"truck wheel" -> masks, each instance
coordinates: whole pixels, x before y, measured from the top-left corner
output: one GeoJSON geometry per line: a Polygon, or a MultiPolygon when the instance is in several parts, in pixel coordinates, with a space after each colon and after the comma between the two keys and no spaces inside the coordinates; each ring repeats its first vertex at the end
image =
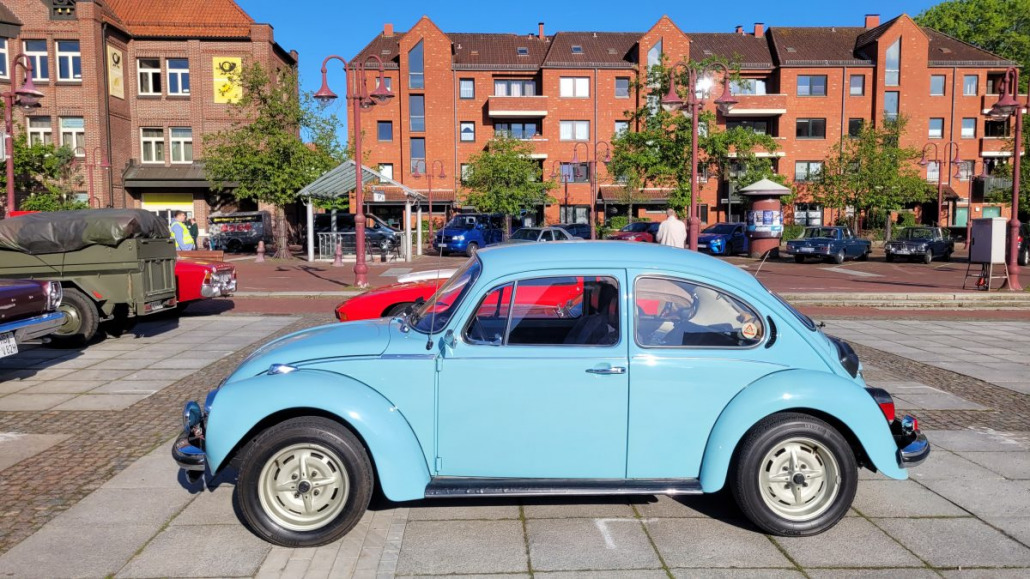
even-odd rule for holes
{"type": "Polygon", "coordinates": [[[267,541],[277,545],[291,548],[321,546],[337,540],[353,528],[367,509],[373,486],[373,470],[362,443],[348,430],[335,421],[319,417],[301,417],[285,421],[260,433],[244,450],[236,488],[238,502],[244,520],[254,532],[267,541]]]}
{"type": "Polygon", "coordinates": [[[93,301],[80,291],[74,288],[65,288],[59,309],[57,310],[65,314],[65,322],[51,337],[51,345],[58,347],[77,347],[85,345],[96,333],[99,323],[99,314],[93,301]]]}
{"type": "Polygon", "coordinates": [[[753,427],[745,437],[735,459],[735,470],[732,474],[731,487],[735,499],[745,516],[766,533],[781,536],[808,536],[820,533],[832,527],[844,516],[851,505],[857,489],[857,466],[854,453],[843,436],[826,422],[801,413],[779,413],[766,418],[753,427]]]}
{"type": "Polygon", "coordinates": [[[237,239],[230,239],[226,244],[226,250],[230,253],[240,253],[243,248],[242,242],[237,239]]]}

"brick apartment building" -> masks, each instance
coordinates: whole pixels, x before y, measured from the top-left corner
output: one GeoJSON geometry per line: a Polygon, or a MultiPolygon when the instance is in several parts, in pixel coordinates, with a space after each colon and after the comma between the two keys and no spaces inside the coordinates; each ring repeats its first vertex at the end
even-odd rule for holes
{"type": "Polygon", "coordinates": [[[45,95],[37,108],[15,111],[16,132],[27,131],[30,142],[45,142],[72,147],[79,158],[82,181],[78,195],[96,207],[138,207],[165,213],[180,209],[196,216],[203,229],[208,214],[224,201],[211,191],[203,169],[203,136],[229,126],[229,104],[235,92],[226,79],[228,71],[244,62],[259,62],[271,71],[297,67],[297,53],[287,52],[275,43],[271,26],[254,22],[233,0],[0,0],[0,90],[9,91],[12,77],[20,87],[25,71],[14,63],[15,56],[24,54],[32,61],[35,86],[45,95]]]}
{"type": "MultiPolygon", "coordinates": [[[[461,204],[459,179],[470,156],[481,151],[494,135],[501,132],[529,141],[547,179],[556,168],[573,179],[550,194],[558,203],[538,210],[537,221],[585,220],[592,203],[600,214],[627,213],[626,195],[598,162],[599,196],[593,200],[587,172],[570,164],[575,151],[580,162],[594,159],[619,130],[632,130],[625,113],[647,102],[648,95],[633,91],[631,79],[643,80],[647,67],[665,55],[671,62],[688,58],[698,61],[715,56],[739,63],[743,80],[732,88],[739,103],[726,116],[717,112],[717,127],[746,126],[774,137],[780,148],[758,153],[771,159],[776,171],[799,185],[800,201],[786,212],[797,223],[820,224],[836,217],[805,198],[805,184],[815,175],[834,144],[867,123],[880,123],[885,115],[901,114],[910,119],[902,145],[921,148],[928,142],[937,143],[941,159],[958,149],[961,177],[950,177],[956,166],[939,169],[932,163],[923,170],[930,182],[943,177],[949,201],[945,219],[960,226],[967,218],[1000,214],[1004,210],[973,194],[971,177],[1006,161],[1009,123],[991,121],[985,113],[997,99],[997,86],[1010,61],[914,23],[906,14],[881,24],[878,15],[867,15],[863,27],[769,28],[756,23],[752,32],[684,33],[666,16],[645,33],[565,32],[546,34],[543,23],[534,34],[444,33],[426,16],[406,32],[396,32],[389,23],[356,58],[380,57],[385,62],[386,78],[397,98],[365,112],[361,121],[368,164],[409,187],[425,192],[427,180],[412,178],[412,166],[442,161],[448,178],[434,181],[435,215],[461,204]]],[[[730,205],[731,175],[714,176],[704,184],[699,201],[703,223],[739,218],[744,208],[730,205]]],[[[648,188],[632,211],[639,216],[662,220],[669,191],[648,188]]],[[[370,210],[396,220],[401,208],[384,203],[370,210]]],[[[713,101],[721,89],[717,85],[706,106],[715,112],[713,101]]],[[[367,83],[378,82],[370,72],[367,83]]]]}

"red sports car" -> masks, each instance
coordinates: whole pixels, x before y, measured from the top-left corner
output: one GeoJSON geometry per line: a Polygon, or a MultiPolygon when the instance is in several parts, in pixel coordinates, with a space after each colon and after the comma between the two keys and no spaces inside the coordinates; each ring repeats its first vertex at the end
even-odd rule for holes
{"type": "Polygon", "coordinates": [[[609,235],[607,239],[630,241],[651,242],[655,242],[657,233],[660,223],[656,222],[648,222],[635,222],[627,225],[618,231],[609,235]]]}
{"type": "Polygon", "coordinates": [[[190,302],[209,298],[222,297],[227,297],[236,292],[237,286],[237,276],[235,266],[221,261],[212,261],[196,259],[181,258],[176,261],[175,271],[176,279],[176,297],[180,310],[190,302]]]}
{"type": "Polygon", "coordinates": [[[340,321],[348,321],[370,319],[392,316],[402,313],[404,309],[420,300],[428,300],[441,284],[445,282],[447,277],[397,283],[371,290],[347,300],[338,305],[335,310],[336,317],[340,321]]]}

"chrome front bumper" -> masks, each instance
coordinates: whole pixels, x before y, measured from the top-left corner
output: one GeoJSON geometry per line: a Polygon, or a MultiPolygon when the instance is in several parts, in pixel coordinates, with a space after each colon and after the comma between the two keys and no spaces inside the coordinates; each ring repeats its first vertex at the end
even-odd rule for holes
{"type": "Polygon", "coordinates": [[[187,477],[191,482],[200,478],[206,470],[206,454],[203,448],[204,444],[204,432],[206,420],[206,416],[197,403],[191,400],[185,404],[183,411],[183,431],[173,444],[171,451],[173,459],[180,468],[186,472],[187,477]]]}
{"type": "Polygon", "coordinates": [[[30,318],[0,324],[0,333],[5,333],[10,332],[14,334],[15,340],[19,344],[26,341],[46,336],[54,332],[64,324],[65,320],[65,315],[60,312],[53,312],[30,318]]]}
{"type": "Polygon", "coordinates": [[[929,456],[931,448],[928,439],[918,428],[918,423],[914,417],[907,415],[900,419],[896,419],[891,426],[892,433],[898,448],[899,465],[905,468],[918,466],[929,456]]]}

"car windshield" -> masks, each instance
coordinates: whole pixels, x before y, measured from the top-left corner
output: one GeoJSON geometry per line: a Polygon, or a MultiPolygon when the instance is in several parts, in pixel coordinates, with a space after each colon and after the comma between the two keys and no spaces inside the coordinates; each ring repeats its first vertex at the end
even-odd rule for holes
{"type": "Polygon", "coordinates": [[[807,239],[816,238],[829,238],[833,239],[836,238],[836,230],[832,228],[809,228],[806,229],[803,237],[807,239]]]}
{"type": "Polygon", "coordinates": [[[448,229],[471,229],[475,227],[477,221],[475,217],[467,216],[460,216],[460,215],[452,218],[444,227],[448,229]]]}
{"type": "Polygon", "coordinates": [[[636,222],[625,226],[619,231],[637,233],[641,232],[645,232],[648,228],[650,224],[649,222],[636,222]]]}
{"type": "Polygon", "coordinates": [[[736,226],[732,224],[717,224],[709,227],[703,230],[702,233],[717,234],[732,234],[736,226]]]}
{"type": "Polygon", "coordinates": [[[533,229],[524,228],[514,232],[509,239],[536,241],[539,235],[539,230],[533,229]]]}
{"type": "Polygon", "coordinates": [[[481,265],[477,257],[472,257],[445,282],[432,297],[420,306],[412,313],[409,323],[417,331],[424,333],[436,333],[445,327],[478,277],[481,271],[481,265]]]}
{"type": "Polygon", "coordinates": [[[930,229],[924,228],[907,228],[901,233],[900,239],[911,240],[927,240],[932,238],[932,233],[930,229]]]}

